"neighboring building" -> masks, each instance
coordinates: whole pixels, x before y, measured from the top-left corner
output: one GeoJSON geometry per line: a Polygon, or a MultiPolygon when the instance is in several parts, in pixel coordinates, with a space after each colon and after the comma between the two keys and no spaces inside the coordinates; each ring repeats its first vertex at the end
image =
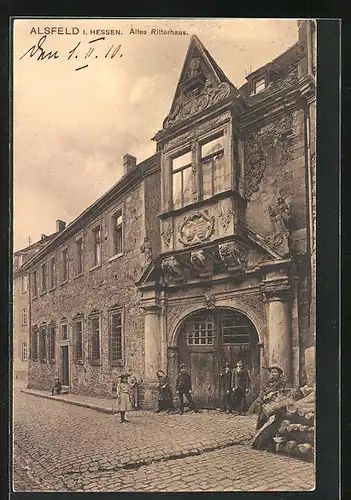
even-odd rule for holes
{"type": "MultiPolygon", "coordinates": [[[[29,297],[29,276],[23,267],[26,262],[53,238],[58,233],[54,233],[48,236],[43,234],[40,240],[14,253],[13,291],[13,350],[13,365],[14,377],[22,379],[26,379],[28,374],[29,336],[29,326],[30,322],[29,315],[29,308],[30,304],[29,297]]],[[[56,220],[57,232],[64,229],[65,225],[64,221],[56,220]]]]}
{"type": "Polygon", "coordinates": [[[49,389],[56,372],[73,392],[108,394],[115,375],[126,368],[142,379],[142,404],[151,405],[154,397],[156,370],[166,370],[174,383],[180,361],[188,365],[194,384],[194,395],[200,406],[216,406],[219,395],[219,370],[225,360],[244,359],[251,372],[255,394],[266,377],[265,367],[273,363],[282,366],[289,384],[297,386],[314,379],[315,213],[315,30],[313,22],[302,20],[299,24],[299,42],[273,61],[247,76],[247,84],[238,89],[230,82],[197,37],[192,37],[169,114],[154,138],[157,153],[139,165],[129,154],[125,158],[126,173],[119,182],[31,259],[26,268],[31,272],[31,358],[29,368],[29,386],[49,389]],[[40,277],[40,289],[33,285],[34,272],[40,277]]]}

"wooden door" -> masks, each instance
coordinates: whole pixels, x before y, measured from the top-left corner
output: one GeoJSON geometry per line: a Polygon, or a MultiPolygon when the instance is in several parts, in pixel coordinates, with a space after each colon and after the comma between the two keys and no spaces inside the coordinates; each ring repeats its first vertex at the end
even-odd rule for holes
{"type": "Polygon", "coordinates": [[[62,346],[61,349],[61,381],[62,385],[68,386],[69,384],[69,363],[68,346],[62,346]]]}
{"type": "Polygon", "coordinates": [[[198,350],[194,347],[190,349],[190,372],[192,381],[193,395],[195,404],[203,408],[214,408],[217,406],[218,392],[218,387],[215,366],[215,358],[213,350],[198,350]]]}

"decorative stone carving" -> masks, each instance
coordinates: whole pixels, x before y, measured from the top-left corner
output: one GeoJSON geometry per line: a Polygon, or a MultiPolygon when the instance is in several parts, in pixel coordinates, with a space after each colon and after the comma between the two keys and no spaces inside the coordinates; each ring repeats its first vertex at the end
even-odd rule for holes
{"type": "Polygon", "coordinates": [[[269,206],[269,215],[272,221],[275,231],[273,235],[268,238],[269,243],[279,251],[283,255],[289,254],[289,246],[290,224],[291,216],[290,209],[288,205],[284,199],[280,196],[275,207],[269,206]]]}
{"type": "Polygon", "coordinates": [[[165,259],[161,262],[161,267],[167,276],[177,280],[179,280],[183,278],[183,272],[181,267],[179,263],[175,257],[173,256],[172,256],[165,259]]]}
{"type": "Polygon", "coordinates": [[[150,241],[148,237],[146,235],[140,249],[141,253],[144,254],[144,258],[143,269],[144,269],[149,265],[152,260],[152,246],[150,241]]]}
{"type": "Polygon", "coordinates": [[[227,199],[225,200],[220,200],[218,204],[218,216],[221,224],[225,232],[226,232],[233,218],[233,214],[234,214],[233,210],[232,201],[231,199],[227,199]]]}
{"type": "Polygon", "coordinates": [[[163,149],[167,150],[175,146],[182,144],[183,142],[190,141],[194,138],[198,137],[201,134],[228,120],[231,116],[229,111],[228,111],[220,115],[199,125],[191,130],[181,134],[175,137],[164,143],[163,149]]]}
{"type": "Polygon", "coordinates": [[[228,83],[224,82],[220,83],[216,88],[208,78],[203,87],[197,87],[188,92],[182,90],[175,103],[170,113],[163,122],[163,128],[166,129],[184,120],[193,115],[198,113],[229,96],[231,89],[228,83]]]}
{"type": "Polygon", "coordinates": [[[190,262],[195,269],[198,273],[203,274],[208,273],[212,270],[213,266],[213,264],[212,260],[205,255],[203,250],[196,250],[198,251],[191,252],[190,258],[190,262]]]}
{"type": "Polygon", "coordinates": [[[206,211],[203,213],[199,211],[196,211],[185,217],[183,221],[179,227],[179,242],[183,244],[184,246],[188,246],[203,242],[208,241],[214,232],[214,226],[215,218],[208,216],[208,212],[206,211]]]}
{"type": "Polygon", "coordinates": [[[222,260],[225,264],[228,270],[239,267],[244,268],[247,266],[248,258],[247,250],[240,246],[236,242],[232,241],[230,242],[223,243],[219,245],[219,254],[222,260]]]}
{"type": "Polygon", "coordinates": [[[294,135],[293,118],[293,114],[286,114],[278,120],[270,123],[261,128],[258,133],[261,139],[265,151],[268,156],[276,167],[281,167],[291,160],[292,155],[293,141],[294,135]]]}
{"type": "Polygon", "coordinates": [[[206,307],[208,309],[215,309],[216,307],[215,301],[215,297],[213,294],[212,290],[206,290],[205,292],[204,290],[204,295],[206,307]]]}
{"type": "Polygon", "coordinates": [[[172,230],[171,223],[167,221],[164,221],[163,224],[163,228],[161,233],[165,246],[168,247],[170,243],[172,235],[172,230]]]}
{"type": "Polygon", "coordinates": [[[257,134],[252,134],[245,143],[245,195],[248,200],[250,200],[253,193],[258,191],[266,166],[266,158],[262,146],[261,140],[257,134]]]}

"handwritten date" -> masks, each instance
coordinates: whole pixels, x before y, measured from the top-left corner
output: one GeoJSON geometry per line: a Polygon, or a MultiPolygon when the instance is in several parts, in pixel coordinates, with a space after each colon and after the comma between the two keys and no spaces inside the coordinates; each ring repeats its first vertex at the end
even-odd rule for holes
{"type": "MultiPolygon", "coordinates": [[[[19,59],[28,58],[32,58],[37,61],[49,60],[62,58],[69,60],[73,59],[81,61],[84,60],[103,58],[111,60],[117,57],[121,58],[123,55],[121,52],[121,45],[116,45],[112,44],[107,47],[104,44],[105,36],[96,38],[87,42],[79,41],[74,47],[61,57],[58,50],[49,50],[46,46],[47,35],[44,35],[39,39],[37,43],[30,47],[19,59]]],[[[74,69],[77,71],[88,67],[90,64],[84,64],[74,69]]]]}

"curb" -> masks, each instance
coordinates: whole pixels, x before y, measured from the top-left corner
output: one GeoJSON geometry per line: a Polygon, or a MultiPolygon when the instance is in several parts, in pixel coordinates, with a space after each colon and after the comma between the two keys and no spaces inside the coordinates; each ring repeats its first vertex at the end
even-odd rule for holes
{"type": "Polygon", "coordinates": [[[54,396],[46,394],[42,394],[32,391],[28,389],[21,389],[21,392],[38,397],[58,401],[64,403],[95,410],[102,413],[113,414],[112,409],[89,403],[85,403],[80,401],[74,400],[68,400],[63,397],[59,396],[54,396]]]}

